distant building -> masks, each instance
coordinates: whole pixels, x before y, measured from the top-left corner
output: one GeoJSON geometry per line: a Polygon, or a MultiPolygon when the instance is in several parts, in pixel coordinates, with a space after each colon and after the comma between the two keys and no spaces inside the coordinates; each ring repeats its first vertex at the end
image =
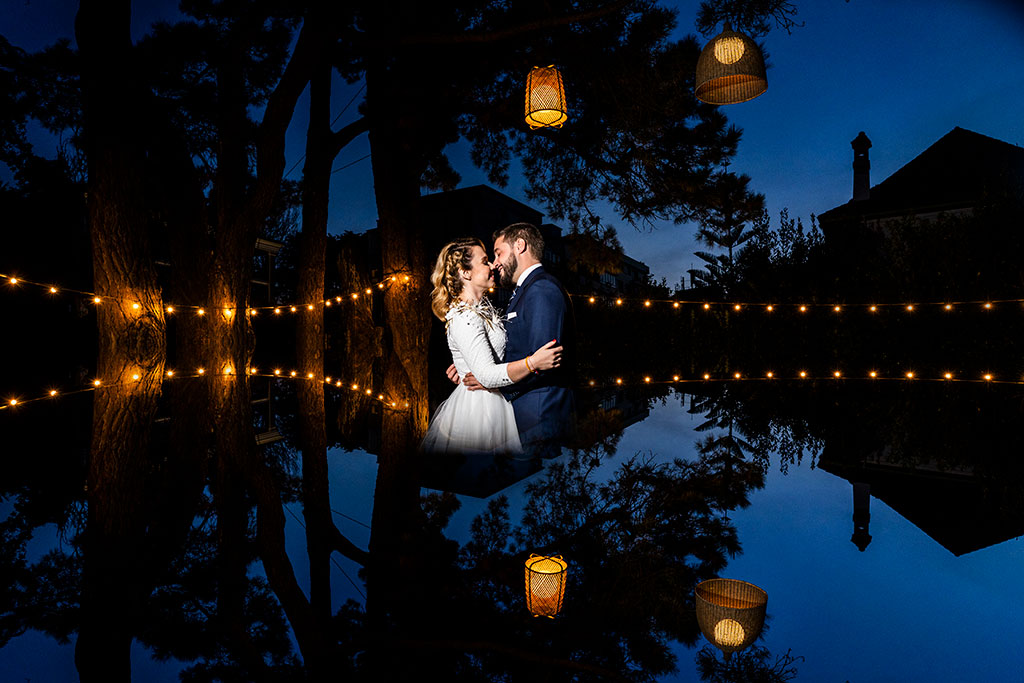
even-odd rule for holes
{"type": "Polygon", "coordinates": [[[1021,147],[961,128],[956,127],[878,185],[870,187],[870,164],[868,151],[872,144],[863,131],[850,143],[854,151],[853,172],[853,197],[849,202],[820,214],[817,219],[827,239],[830,231],[852,222],[873,229],[885,229],[887,225],[908,218],[932,222],[939,214],[954,215],[971,214],[979,205],[1005,197],[1024,195],[1024,151],[1021,147]]]}

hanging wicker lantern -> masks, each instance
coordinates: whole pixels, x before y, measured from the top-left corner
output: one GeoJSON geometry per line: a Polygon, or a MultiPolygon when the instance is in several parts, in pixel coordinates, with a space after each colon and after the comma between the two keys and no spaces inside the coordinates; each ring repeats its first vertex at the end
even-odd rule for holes
{"type": "Polygon", "coordinates": [[[755,585],[739,580],[716,578],[698,584],[695,589],[696,614],[701,631],[710,642],[728,655],[746,648],[754,642],[762,629],[766,613],[767,593],[755,585]]]}
{"type": "Polygon", "coordinates": [[[695,96],[705,102],[718,105],[745,102],[763,94],[767,88],[766,70],[761,50],[753,40],[744,34],[734,31],[727,22],[722,32],[711,40],[703,49],[697,62],[695,96]]]}
{"type": "Polygon", "coordinates": [[[567,121],[567,112],[564,88],[560,72],[552,65],[545,67],[533,67],[528,75],[527,81],[525,103],[525,120],[531,129],[548,127],[559,128],[567,121]]]}
{"type": "Polygon", "coordinates": [[[539,556],[532,553],[525,564],[525,586],[527,607],[534,616],[546,616],[552,618],[561,611],[564,596],[567,572],[567,563],[559,556],[539,556]]]}

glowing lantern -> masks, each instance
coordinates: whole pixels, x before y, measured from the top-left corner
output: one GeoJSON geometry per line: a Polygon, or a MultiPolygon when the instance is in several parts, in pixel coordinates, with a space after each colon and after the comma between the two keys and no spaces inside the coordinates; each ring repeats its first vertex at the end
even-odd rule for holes
{"type": "Polygon", "coordinates": [[[533,67],[528,75],[525,100],[525,120],[531,129],[544,128],[548,127],[559,128],[567,121],[567,112],[564,88],[560,72],[552,65],[545,67],[533,67]]]}
{"type": "Polygon", "coordinates": [[[534,616],[546,616],[552,618],[561,611],[565,589],[567,570],[567,563],[559,556],[539,556],[532,553],[525,564],[525,586],[527,607],[534,616]]]}
{"type": "Polygon", "coordinates": [[[700,630],[710,642],[724,652],[726,657],[751,645],[759,635],[765,619],[767,599],[767,592],[752,584],[737,580],[716,578],[698,584],[695,589],[696,614],[700,630]]]}
{"type": "Polygon", "coordinates": [[[722,32],[711,40],[703,49],[697,62],[695,96],[705,102],[718,105],[745,102],[762,94],[767,90],[766,70],[761,50],[753,40],[744,34],[733,31],[727,22],[722,32]]]}

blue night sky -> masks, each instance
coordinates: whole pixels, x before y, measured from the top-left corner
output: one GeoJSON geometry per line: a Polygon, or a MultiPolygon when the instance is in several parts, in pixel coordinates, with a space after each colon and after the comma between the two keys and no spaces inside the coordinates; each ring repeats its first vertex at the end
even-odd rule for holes
{"type": "MultiPolygon", "coordinates": [[[[781,208],[805,220],[849,200],[852,190],[852,140],[862,129],[874,143],[870,153],[872,182],[877,184],[957,125],[1014,144],[1024,143],[1024,7],[1012,0],[819,0],[796,3],[803,26],[792,31],[773,30],[764,40],[770,59],[768,92],[751,102],[725,107],[730,120],[744,131],[738,154],[730,170],[752,176],[752,188],[765,194],[774,226],[781,208]]],[[[362,231],[375,225],[376,216],[369,159],[365,134],[340,153],[332,181],[331,232],[362,231]]],[[[693,226],[664,224],[641,232],[622,222],[605,206],[604,219],[617,227],[626,253],[649,264],[653,275],[675,284],[686,269],[696,264],[693,226]]],[[[0,33],[27,50],[37,49],[60,37],[72,37],[76,3],[65,0],[27,0],[8,6],[0,19],[0,33]]],[[[176,2],[136,2],[132,30],[140,36],[154,19],[176,17],[176,2]]],[[[448,151],[466,186],[487,182],[470,161],[466,145],[456,144],[448,151]]],[[[289,133],[289,167],[301,158],[306,118],[304,105],[299,106],[289,133]]],[[[679,8],[678,37],[692,33],[697,1],[668,3],[679,8]]],[[[361,89],[339,81],[334,91],[334,111],[339,114],[361,89]]],[[[522,177],[514,173],[505,193],[524,201],[522,177]]],[[[356,117],[360,93],[336,123],[339,127],[356,117]]],[[[302,173],[300,164],[289,177],[302,173]]]]}

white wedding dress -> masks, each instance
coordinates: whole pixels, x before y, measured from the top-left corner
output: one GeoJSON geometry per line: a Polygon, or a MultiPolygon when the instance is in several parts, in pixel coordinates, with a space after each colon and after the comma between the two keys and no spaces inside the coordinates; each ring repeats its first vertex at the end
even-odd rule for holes
{"type": "Polygon", "coordinates": [[[505,351],[506,335],[501,319],[487,299],[475,304],[460,303],[450,309],[446,316],[446,336],[455,366],[461,379],[471,372],[486,389],[471,391],[460,381],[447,400],[439,405],[433,415],[421,448],[429,453],[492,454],[519,454],[522,450],[512,406],[498,389],[513,383],[508,376],[505,364],[500,361],[505,351]]]}

